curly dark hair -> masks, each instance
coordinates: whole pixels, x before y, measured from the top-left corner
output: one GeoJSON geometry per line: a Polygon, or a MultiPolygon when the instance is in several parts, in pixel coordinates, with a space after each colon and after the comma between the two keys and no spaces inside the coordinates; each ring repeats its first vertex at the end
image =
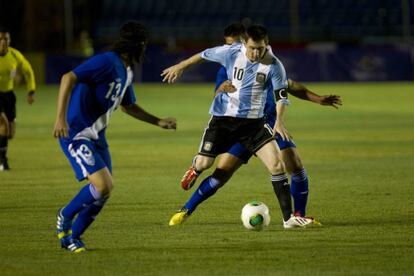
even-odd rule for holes
{"type": "Polygon", "coordinates": [[[136,62],[141,64],[143,57],[148,39],[148,33],[145,26],[141,23],[137,21],[127,21],[120,29],[119,34],[119,38],[112,44],[111,50],[121,55],[124,54],[126,55],[130,63],[136,62]]]}

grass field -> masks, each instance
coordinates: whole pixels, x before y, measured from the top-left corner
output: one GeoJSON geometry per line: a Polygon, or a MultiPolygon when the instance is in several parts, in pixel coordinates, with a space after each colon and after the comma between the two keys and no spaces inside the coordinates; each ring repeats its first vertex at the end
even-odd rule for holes
{"type": "Polygon", "coordinates": [[[235,175],[233,179],[212,198],[203,204],[183,226],[175,228],[168,227],[169,217],[184,203],[191,193],[180,190],[179,180],[196,152],[203,129],[209,117],[207,113],[211,98],[212,85],[140,85],[135,88],[139,103],[152,113],[162,116],[175,116],[178,120],[178,131],[168,131],[136,121],[119,111],[114,114],[107,134],[114,165],[115,189],[109,202],[95,223],[84,236],[88,251],[84,254],[74,255],[60,249],[55,233],[55,211],[73,196],[81,186],[75,180],[68,163],[52,135],[55,113],[57,86],[39,86],[36,104],[30,107],[25,103],[24,90],[18,90],[18,125],[16,138],[10,142],[9,158],[12,171],[0,173],[0,275],[414,275],[414,179],[411,175],[414,169],[414,83],[369,83],[365,84],[309,84],[310,88],[322,94],[336,93],[342,96],[345,105],[338,110],[293,99],[287,115],[287,126],[295,140],[310,177],[310,195],[308,213],[315,216],[325,225],[321,228],[311,228],[289,231],[282,228],[280,215],[267,172],[258,160],[253,159],[235,175]],[[254,199],[261,200],[270,207],[272,218],[269,228],[262,232],[250,232],[244,229],[239,218],[242,205],[254,199]]]}

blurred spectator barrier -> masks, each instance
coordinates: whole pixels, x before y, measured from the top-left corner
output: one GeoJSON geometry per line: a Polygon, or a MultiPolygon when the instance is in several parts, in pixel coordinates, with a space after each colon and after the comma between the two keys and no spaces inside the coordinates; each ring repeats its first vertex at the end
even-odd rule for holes
{"type": "MultiPolygon", "coordinates": [[[[314,44],[303,48],[278,49],[275,45],[273,49],[275,54],[284,64],[289,77],[299,81],[389,81],[414,80],[414,48],[405,45],[399,46],[374,46],[370,47],[340,46],[333,44],[314,44]]],[[[177,52],[168,52],[157,46],[150,46],[146,53],[146,58],[141,67],[136,70],[136,79],[143,82],[161,82],[160,74],[162,70],[197,52],[192,50],[188,50],[177,52]]],[[[83,61],[82,57],[59,55],[46,55],[46,83],[58,83],[62,75],[75,67],[83,61]]],[[[219,65],[211,62],[196,66],[185,72],[179,82],[214,82],[219,65]]]]}

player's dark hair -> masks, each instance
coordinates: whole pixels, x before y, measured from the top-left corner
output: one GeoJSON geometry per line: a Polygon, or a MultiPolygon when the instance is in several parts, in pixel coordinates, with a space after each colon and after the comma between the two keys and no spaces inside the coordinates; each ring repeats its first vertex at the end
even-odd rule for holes
{"type": "Polygon", "coordinates": [[[0,26],[0,33],[10,33],[10,30],[7,28],[3,26],[0,26]]]}
{"type": "Polygon", "coordinates": [[[245,38],[246,33],[246,29],[243,24],[242,24],[239,22],[233,22],[225,27],[224,32],[224,36],[227,37],[240,37],[245,38]]]}
{"type": "Polygon", "coordinates": [[[249,27],[246,32],[247,34],[247,38],[251,38],[253,41],[257,41],[264,40],[267,42],[268,42],[268,35],[266,27],[265,27],[262,25],[256,24],[249,27]]]}
{"type": "Polygon", "coordinates": [[[111,50],[121,55],[125,54],[131,63],[135,62],[139,63],[142,61],[148,39],[148,33],[144,25],[137,21],[127,21],[120,29],[119,36],[118,40],[113,43],[111,50]]]}

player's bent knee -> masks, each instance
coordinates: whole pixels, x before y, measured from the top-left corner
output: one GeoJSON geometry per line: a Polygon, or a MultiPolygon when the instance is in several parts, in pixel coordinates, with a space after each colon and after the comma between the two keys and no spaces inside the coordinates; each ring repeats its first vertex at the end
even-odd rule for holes
{"type": "Polygon", "coordinates": [[[103,183],[105,184],[97,185],[93,184],[98,193],[102,196],[100,197],[109,197],[110,194],[113,189],[113,184],[111,183],[103,183]]]}
{"type": "Polygon", "coordinates": [[[273,175],[281,174],[286,172],[285,169],[284,164],[282,162],[278,162],[274,164],[269,168],[269,172],[273,175]]]}
{"type": "Polygon", "coordinates": [[[212,175],[212,176],[220,182],[220,186],[223,186],[231,177],[233,173],[233,171],[231,170],[224,170],[220,168],[216,168],[212,175]]]}
{"type": "Polygon", "coordinates": [[[113,180],[111,174],[108,169],[108,168],[105,167],[88,176],[89,181],[92,183],[100,195],[103,196],[109,195],[111,191],[113,188],[113,180]]]}
{"type": "Polygon", "coordinates": [[[296,148],[289,148],[282,150],[282,155],[283,161],[285,165],[286,171],[290,174],[300,171],[304,168],[300,157],[298,152],[296,148]]]}
{"type": "Polygon", "coordinates": [[[224,172],[222,173],[226,173],[232,175],[236,169],[236,166],[232,164],[221,164],[221,163],[217,165],[217,169],[221,170],[222,171],[224,172]]]}
{"type": "Polygon", "coordinates": [[[301,172],[304,168],[302,164],[295,164],[297,165],[290,167],[292,168],[287,169],[287,172],[290,174],[295,174],[301,172]]]}
{"type": "Polygon", "coordinates": [[[112,179],[90,179],[92,184],[101,197],[109,196],[112,190],[113,190],[113,186],[112,179]]]}
{"type": "Polygon", "coordinates": [[[205,156],[198,155],[195,161],[195,166],[196,170],[201,171],[203,171],[209,168],[213,165],[214,161],[214,158],[205,156]]]}

